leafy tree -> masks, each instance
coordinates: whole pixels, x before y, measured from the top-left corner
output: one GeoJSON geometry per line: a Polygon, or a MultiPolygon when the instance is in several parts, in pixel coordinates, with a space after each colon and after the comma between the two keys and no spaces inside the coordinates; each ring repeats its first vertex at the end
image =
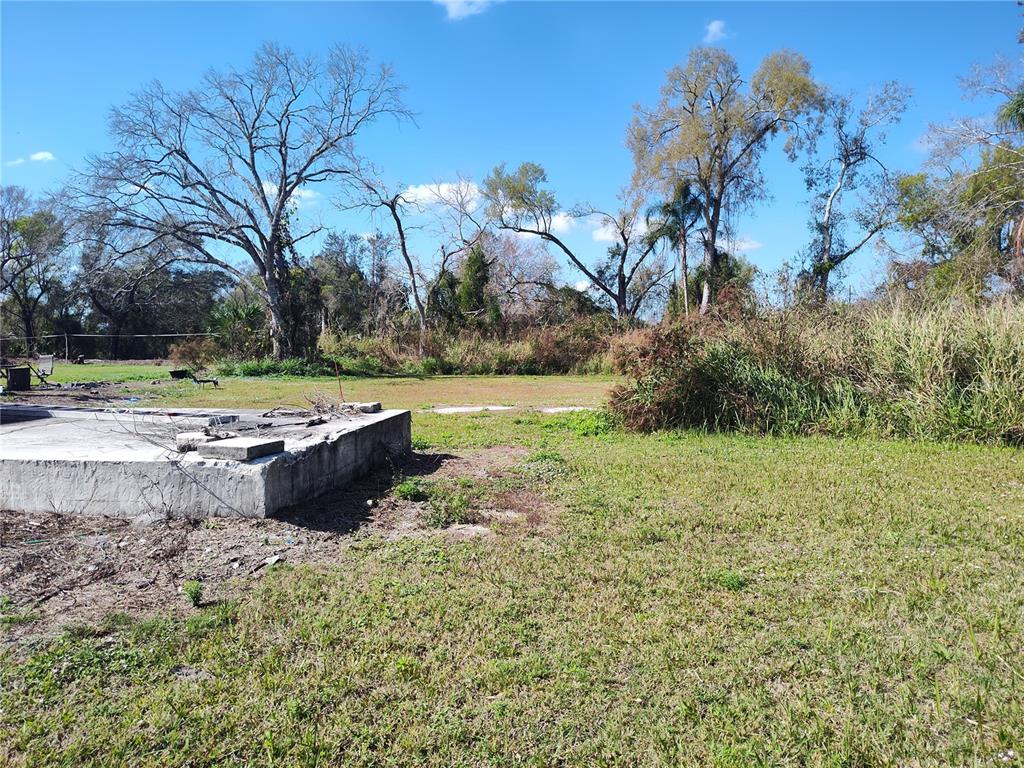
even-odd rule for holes
{"type": "Polygon", "coordinates": [[[472,324],[481,325],[486,318],[491,303],[488,293],[489,278],[489,267],[482,247],[477,244],[471,247],[461,265],[457,296],[460,313],[472,324]]]}
{"type": "Polygon", "coordinates": [[[760,159],[769,140],[780,132],[789,134],[785,148],[791,160],[811,129],[807,119],[821,104],[822,92],[811,76],[809,63],[800,55],[784,50],[767,56],[747,84],[741,76],[735,59],[721,48],[703,47],[691,50],[687,63],[669,71],[659,104],[649,109],[639,108],[628,135],[635,162],[634,183],[638,186],[659,185],[670,190],[681,180],[691,181],[698,191],[702,203],[704,264],[700,311],[706,314],[713,300],[714,276],[718,269],[718,242],[728,210],[736,211],[764,196],[765,183],[760,170],[760,159]]]}
{"type": "Polygon", "coordinates": [[[94,240],[80,255],[80,284],[89,301],[88,322],[91,331],[109,334],[108,354],[116,359],[142,353],[159,355],[166,352],[167,340],[147,340],[132,337],[136,335],[170,333],[181,334],[205,332],[219,296],[232,280],[220,270],[198,268],[194,265],[179,263],[178,244],[172,240],[147,243],[132,249],[129,257],[114,256],[100,240],[94,240]]]}
{"type": "Polygon", "coordinates": [[[41,311],[45,306],[50,295],[59,290],[70,271],[70,236],[66,224],[48,208],[34,206],[27,196],[22,197],[16,193],[5,192],[11,205],[4,207],[4,217],[2,222],[4,255],[3,291],[5,308],[16,318],[29,352],[35,351],[41,329],[39,324],[41,311]]]}
{"type": "Polygon", "coordinates": [[[718,268],[714,275],[705,274],[706,265],[701,263],[694,271],[688,284],[687,289],[694,300],[701,296],[705,285],[710,281],[715,295],[728,296],[733,305],[743,310],[751,308],[754,297],[754,285],[758,272],[757,267],[741,255],[732,254],[720,249],[716,261],[718,268]]]}
{"type": "Polygon", "coordinates": [[[320,251],[311,261],[310,268],[317,279],[319,291],[318,303],[322,309],[321,328],[329,327],[342,332],[357,332],[365,326],[370,308],[371,285],[364,271],[370,264],[370,246],[366,239],[357,235],[331,232],[326,238],[320,251]]]}
{"type": "Polygon", "coordinates": [[[426,305],[427,313],[432,325],[450,334],[456,333],[466,323],[460,307],[459,292],[460,285],[458,277],[448,269],[442,269],[429,288],[426,305]]]}

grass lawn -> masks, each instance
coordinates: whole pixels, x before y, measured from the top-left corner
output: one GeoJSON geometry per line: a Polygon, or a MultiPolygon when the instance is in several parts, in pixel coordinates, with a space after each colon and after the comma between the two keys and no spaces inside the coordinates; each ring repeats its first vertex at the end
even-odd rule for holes
{"type": "Polygon", "coordinates": [[[59,359],[54,362],[53,374],[49,378],[49,382],[61,384],[65,383],[98,381],[121,382],[149,381],[155,379],[168,379],[168,371],[176,366],[169,363],[164,365],[119,363],[102,363],[79,365],[71,364],[59,359]]]}
{"type": "MultiPolygon", "coordinates": [[[[593,377],[575,376],[434,376],[430,377],[341,377],[345,399],[352,401],[381,401],[385,408],[423,409],[439,405],[475,405],[562,406],[571,405],[594,406],[604,403],[608,390],[620,379],[610,376],[593,377]]],[[[338,385],[336,378],[253,378],[234,377],[221,380],[221,388],[200,388],[190,382],[161,389],[158,397],[146,403],[195,407],[236,407],[242,404],[253,408],[270,407],[281,404],[306,405],[308,396],[316,391],[337,399],[338,385]]]]}
{"type": "MultiPolygon", "coordinates": [[[[419,409],[442,405],[513,405],[532,407],[582,405],[593,406],[603,403],[609,389],[621,379],[616,376],[500,376],[366,377],[342,376],[344,397],[352,401],[381,400],[385,407],[419,409]]],[[[168,372],[174,365],[92,364],[80,366],[58,363],[50,380],[56,384],[83,381],[105,381],[130,384],[133,395],[144,397],[140,405],[148,406],[269,408],[278,405],[305,405],[307,396],[319,391],[330,397],[338,397],[338,383],[334,377],[307,378],[285,377],[222,377],[220,389],[202,388],[190,382],[170,383],[168,372]],[[157,389],[148,383],[155,380],[162,383],[157,389]]]]}
{"type": "MultiPolygon", "coordinates": [[[[485,538],[459,539],[441,533],[392,539],[359,535],[334,566],[276,566],[239,601],[196,609],[189,619],[111,620],[31,647],[7,646],[0,657],[0,763],[44,765],[771,765],[1004,765],[1008,750],[1024,754],[1024,453],[1006,448],[681,434],[642,436],[607,431],[592,417],[521,414],[415,415],[416,446],[434,452],[464,452],[487,446],[524,446],[529,452],[509,482],[541,492],[558,511],[551,526],[540,531],[510,525],[485,538]]],[[[371,395],[392,405],[469,401],[481,380],[432,380],[371,395]]],[[[509,380],[540,403],[555,401],[531,380],[509,380]]],[[[207,390],[196,399],[232,396],[234,381],[219,395],[207,390]]]]}

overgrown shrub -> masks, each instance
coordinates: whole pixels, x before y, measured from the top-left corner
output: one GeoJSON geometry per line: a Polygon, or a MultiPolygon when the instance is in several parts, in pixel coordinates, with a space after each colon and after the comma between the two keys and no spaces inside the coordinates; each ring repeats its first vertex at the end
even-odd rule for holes
{"type": "Polygon", "coordinates": [[[417,344],[401,338],[373,338],[324,331],[316,344],[321,358],[311,361],[297,359],[278,361],[271,359],[219,360],[216,367],[220,375],[264,376],[283,375],[306,376],[333,375],[335,363],[342,374],[373,375],[387,373],[410,375],[517,375],[606,373],[611,371],[609,352],[611,341],[620,330],[615,321],[607,317],[594,317],[540,329],[522,331],[519,338],[489,338],[474,330],[454,335],[436,331],[428,335],[424,356],[420,356],[417,344]]]}
{"type": "Polygon", "coordinates": [[[246,360],[232,362],[221,361],[216,368],[223,375],[236,375],[248,377],[281,376],[318,376],[333,375],[333,368],[326,360],[310,361],[297,358],[287,358],[283,360],[266,358],[262,359],[246,360]],[[226,373],[230,369],[230,374],[226,373]]]}
{"type": "Polygon", "coordinates": [[[169,360],[194,372],[203,370],[212,364],[217,355],[217,346],[210,338],[191,338],[171,346],[169,352],[169,360]]]}
{"type": "Polygon", "coordinates": [[[682,427],[775,434],[818,433],[994,442],[1024,442],[1024,308],[1010,303],[980,308],[953,304],[914,310],[895,304],[839,313],[788,311],[742,321],[649,329],[620,339],[614,350],[614,363],[630,380],[612,392],[610,407],[629,428],[646,431],[682,427]]]}

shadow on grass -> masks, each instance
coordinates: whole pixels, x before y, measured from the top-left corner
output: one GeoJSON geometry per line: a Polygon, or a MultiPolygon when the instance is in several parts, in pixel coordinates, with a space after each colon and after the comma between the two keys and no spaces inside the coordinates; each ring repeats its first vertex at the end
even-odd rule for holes
{"type": "Polygon", "coordinates": [[[380,499],[389,496],[394,486],[404,478],[430,476],[440,469],[444,463],[457,457],[444,453],[419,453],[413,452],[403,459],[392,463],[359,480],[317,498],[280,511],[274,517],[280,521],[318,531],[340,534],[351,534],[371,520],[380,499]]]}

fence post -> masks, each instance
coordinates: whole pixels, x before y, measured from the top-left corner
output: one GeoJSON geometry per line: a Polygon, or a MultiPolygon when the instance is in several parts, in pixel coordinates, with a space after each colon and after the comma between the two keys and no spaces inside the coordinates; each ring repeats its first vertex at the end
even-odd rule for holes
{"type": "Polygon", "coordinates": [[[69,362],[69,347],[68,334],[64,333],[65,349],[65,362],[69,362]]]}

